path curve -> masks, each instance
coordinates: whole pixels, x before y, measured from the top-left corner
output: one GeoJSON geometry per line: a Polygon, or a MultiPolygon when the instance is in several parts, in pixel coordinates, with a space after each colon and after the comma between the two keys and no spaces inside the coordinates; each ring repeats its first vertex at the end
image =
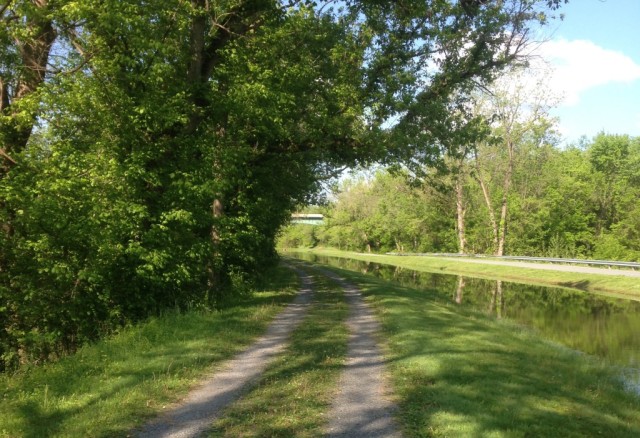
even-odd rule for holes
{"type": "Polygon", "coordinates": [[[269,326],[265,334],[247,349],[227,362],[199,387],[188,394],[184,400],[144,427],[137,435],[141,438],[183,438],[199,436],[210,428],[213,422],[218,418],[225,407],[240,397],[260,376],[272,360],[285,349],[291,332],[298,326],[306,314],[313,296],[311,277],[294,268],[302,280],[301,288],[296,299],[280,313],[269,326]]]}
{"type": "Polygon", "coordinates": [[[331,271],[322,270],[321,272],[340,284],[344,291],[350,310],[347,322],[350,332],[348,346],[346,367],[341,376],[338,385],[339,391],[329,413],[328,437],[371,438],[397,438],[402,437],[394,419],[395,406],[389,396],[384,370],[384,359],[375,339],[375,335],[380,329],[379,325],[368,305],[364,302],[358,289],[331,271]]]}

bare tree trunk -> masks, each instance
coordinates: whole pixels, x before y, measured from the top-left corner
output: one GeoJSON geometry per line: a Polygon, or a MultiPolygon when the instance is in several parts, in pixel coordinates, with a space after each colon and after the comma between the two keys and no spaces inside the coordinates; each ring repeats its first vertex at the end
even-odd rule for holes
{"type": "Polygon", "coordinates": [[[456,192],[456,202],[457,224],[457,228],[459,251],[460,254],[464,254],[466,251],[465,222],[466,208],[465,209],[464,199],[463,176],[461,172],[459,172],[456,178],[455,190],[456,192]]]}
{"type": "MultiPolygon", "coordinates": [[[[212,206],[212,213],[213,217],[216,222],[223,216],[224,212],[223,204],[220,199],[214,199],[212,206]]],[[[220,237],[220,232],[217,224],[214,224],[211,231],[211,237],[215,252],[219,251],[220,237]]]]}
{"type": "Polygon", "coordinates": [[[493,238],[494,250],[496,250],[498,246],[498,240],[499,232],[498,225],[493,208],[488,188],[482,176],[481,172],[478,158],[476,153],[476,178],[481,188],[483,194],[483,198],[487,207],[490,223],[492,228],[493,238]]]}
{"type": "Polygon", "coordinates": [[[499,239],[496,254],[498,256],[504,255],[504,249],[506,240],[508,208],[508,200],[512,177],[513,169],[513,144],[510,140],[507,145],[508,147],[509,159],[503,182],[503,191],[500,216],[499,231],[498,229],[499,239]]]}
{"type": "Polygon", "coordinates": [[[212,8],[210,0],[190,0],[191,4],[195,13],[192,18],[189,39],[189,62],[186,73],[188,79],[193,86],[192,100],[196,109],[190,115],[185,131],[190,134],[196,131],[205,116],[207,107],[212,105],[204,92],[213,73],[221,61],[221,51],[233,40],[244,37],[251,31],[260,27],[263,22],[262,15],[273,6],[267,2],[240,2],[220,18],[212,16],[212,8]]]}
{"type": "Polygon", "coordinates": [[[223,202],[219,198],[215,198],[212,204],[212,214],[214,221],[214,223],[211,228],[211,233],[212,251],[210,263],[208,271],[209,271],[209,287],[215,292],[220,283],[221,275],[219,261],[221,255],[220,246],[221,236],[219,224],[219,220],[224,214],[223,202]]]}
{"type": "Polygon", "coordinates": [[[202,81],[203,69],[202,70],[205,45],[205,35],[207,32],[207,17],[203,11],[207,8],[207,2],[204,0],[191,0],[192,8],[199,13],[192,18],[189,40],[190,58],[187,73],[188,80],[193,84],[195,84],[202,81]]]}

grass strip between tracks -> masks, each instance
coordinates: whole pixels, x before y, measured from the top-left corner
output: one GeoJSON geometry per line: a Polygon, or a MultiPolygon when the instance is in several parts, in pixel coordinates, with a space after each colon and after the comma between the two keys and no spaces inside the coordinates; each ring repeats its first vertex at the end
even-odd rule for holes
{"type": "Polygon", "coordinates": [[[316,276],[314,283],[315,298],[307,317],[292,335],[291,343],[285,351],[266,371],[255,388],[231,406],[215,424],[209,436],[218,437],[318,437],[323,435],[323,429],[327,422],[326,415],[336,389],[336,385],[345,360],[348,332],[345,322],[348,312],[342,290],[335,284],[320,276],[316,276]]]}
{"type": "Polygon", "coordinates": [[[458,259],[452,259],[436,257],[404,256],[396,256],[358,253],[326,248],[315,248],[313,249],[298,249],[290,252],[299,252],[324,256],[346,258],[392,265],[420,271],[446,274],[463,275],[494,280],[504,280],[532,284],[573,288],[586,291],[627,298],[640,299],[640,278],[568,272],[562,271],[544,270],[520,267],[514,264],[507,266],[465,262],[464,258],[458,259]]]}
{"type": "Polygon", "coordinates": [[[231,357],[260,335],[274,316],[294,297],[298,284],[295,274],[288,269],[280,268],[272,272],[272,280],[268,286],[219,311],[209,312],[194,311],[181,314],[174,312],[127,329],[111,338],[83,348],[78,352],[55,363],[20,370],[16,375],[0,375],[0,437],[32,437],[127,436],[131,428],[139,425],[187,392],[189,388],[211,370],[211,366],[231,357]]]}
{"type": "Polygon", "coordinates": [[[349,271],[333,269],[360,287],[366,299],[374,308],[383,326],[383,339],[389,371],[399,407],[399,418],[407,437],[478,437],[509,437],[542,436],[582,437],[599,436],[633,437],[640,436],[640,398],[625,390],[624,385],[615,371],[596,360],[543,340],[531,332],[504,321],[495,321],[478,314],[430,301],[422,292],[349,271]]]}

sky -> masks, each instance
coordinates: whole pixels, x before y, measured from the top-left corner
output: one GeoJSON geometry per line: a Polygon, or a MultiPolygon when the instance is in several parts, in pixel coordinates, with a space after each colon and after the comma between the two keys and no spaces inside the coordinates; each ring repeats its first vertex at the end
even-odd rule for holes
{"type": "Polygon", "coordinates": [[[540,46],[539,53],[552,65],[553,71],[549,84],[553,91],[562,95],[562,101],[551,113],[560,119],[559,128],[564,144],[576,143],[582,135],[591,138],[601,131],[613,134],[627,134],[640,137],[640,0],[570,0],[569,4],[563,6],[560,12],[564,14],[564,20],[555,20],[546,30],[548,41],[540,46]]]}

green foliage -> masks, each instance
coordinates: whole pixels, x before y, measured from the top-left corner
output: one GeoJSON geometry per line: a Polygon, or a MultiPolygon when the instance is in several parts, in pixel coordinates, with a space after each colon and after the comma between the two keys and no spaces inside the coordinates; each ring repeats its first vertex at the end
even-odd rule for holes
{"type": "Polygon", "coordinates": [[[397,251],[418,252],[435,251],[439,248],[452,248],[455,243],[452,227],[452,219],[446,216],[447,202],[434,191],[427,189],[423,191],[410,187],[403,176],[379,172],[372,180],[346,181],[334,204],[326,214],[326,230],[320,237],[320,244],[348,250],[365,251],[397,251]]]}
{"type": "Polygon", "coordinates": [[[593,254],[595,258],[606,260],[617,260],[640,261],[640,252],[629,249],[629,242],[620,239],[614,229],[614,232],[601,235],[595,242],[595,246],[593,254]]]}
{"type": "Polygon", "coordinates": [[[0,392],[4,395],[0,400],[0,436],[125,436],[149,418],[161,412],[166,405],[178,401],[194,383],[205,377],[212,367],[228,359],[251,343],[263,332],[270,321],[295,295],[297,284],[296,274],[285,268],[268,271],[269,281],[252,290],[251,294],[236,298],[216,311],[191,310],[184,313],[169,310],[133,327],[125,327],[109,338],[84,346],[75,354],[39,367],[24,367],[17,372],[0,375],[0,392]]]}
{"type": "Polygon", "coordinates": [[[322,230],[318,230],[319,226],[304,224],[290,224],[281,230],[278,240],[278,246],[283,249],[298,248],[312,248],[316,246],[318,242],[318,234],[322,234],[322,230]]]}
{"type": "MultiPolygon", "coordinates": [[[[91,0],[35,2],[20,0],[6,3],[0,13],[0,205],[0,370],[55,358],[128,323],[142,320],[167,308],[215,307],[228,297],[226,291],[254,282],[266,266],[276,262],[275,239],[297,205],[305,203],[336,170],[348,166],[416,151],[413,137],[403,142],[397,132],[416,133],[415,128],[430,120],[442,135],[450,124],[447,111],[474,81],[487,82],[518,55],[506,52],[505,38],[541,20],[540,12],[555,8],[561,1],[512,0],[466,10],[456,1],[388,3],[366,0],[339,3],[296,2],[292,7],[270,1],[91,0]],[[399,131],[390,133],[385,122],[406,113],[399,131]],[[440,65],[435,71],[426,69],[436,54],[440,65]]],[[[398,227],[386,233],[371,233],[363,220],[364,244],[377,248],[396,248],[398,227]]],[[[416,246],[424,224],[411,218],[400,219],[412,223],[401,237],[416,246]]],[[[448,231],[423,246],[450,245],[448,231]]],[[[429,215],[436,217],[441,206],[429,204],[429,215]]],[[[382,215],[386,202],[375,204],[382,215]]]]}
{"type": "MultiPolygon", "coordinates": [[[[640,149],[637,138],[600,134],[582,149],[571,147],[562,149],[549,145],[522,144],[515,165],[509,204],[509,222],[506,245],[509,255],[593,258],[634,261],[640,257],[639,209],[637,202],[640,192],[636,166],[640,159],[640,149]]],[[[433,173],[422,187],[415,187],[400,173],[390,174],[380,171],[367,181],[346,181],[339,190],[335,202],[327,212],[327,228],[319,237],[319,244],[353,251],[455,252],[455,198],[449,173],[433,173]]],[[[471,253],[493,253],[492,229],[482,191],[476,179],[465,173],[466,239],[471,253]]],[[[486,182],[490,190],[500,194],[500,148],[496,149],[482,169],[489,177],[486,182]]]]}

